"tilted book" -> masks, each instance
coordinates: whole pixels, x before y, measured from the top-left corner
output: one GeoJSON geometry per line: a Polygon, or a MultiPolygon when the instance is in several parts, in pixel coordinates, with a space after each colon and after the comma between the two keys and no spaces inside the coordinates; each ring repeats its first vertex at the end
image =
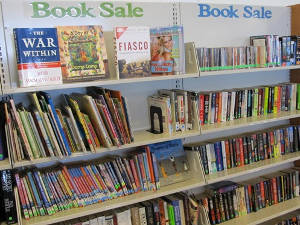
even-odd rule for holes
{"type": "Polygon", "coordinates": [[[63,79],[64,82],[94,80],[108,77],[108,72],[107,55],[105,45],[103,31],[101,26],[95,26],[91,25],[89,26],[58,26],[57,29],[58,40],[59,46],[59,50],[61,58],[61,63],[63,79]]]}
{"type": "Polygon", "coordinates": [[[149,27],[117,27],[114,29],[115,39],[115,50],[117,62],[116,63],[117,70],[120,78],[124,78],[143,77],[151,75],[150,68],[150,31],[149,27]]]}
{"type": "Polygon", "coordinates": [[[56,28],[16,28],[13,30],[14,36],[19,80],[20,87],[38,86],[47,85],[56,85],[62,83],[62,77],[60,65],[60,59],[57,36],[56,28]]]}

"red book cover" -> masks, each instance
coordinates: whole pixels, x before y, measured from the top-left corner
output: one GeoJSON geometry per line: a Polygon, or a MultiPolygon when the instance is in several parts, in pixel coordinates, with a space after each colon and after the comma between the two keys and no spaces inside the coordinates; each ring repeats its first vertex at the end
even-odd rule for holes
{"type": "Polygon", "coordinates": [[[160,225],[166,225],[165,211],[164,208],[164,201],[160,199],[158,201],[159,208],[160,220],[160,225]]]}
{"type": "Polygon", "coordinates": [[[217,122],[220,123],[222,118],[222,106],[223,108],[222,103],[222,92],[219,92],[218,95],[218,103],[219,101],[218,108],[218,117],[217,122]]]}
{"type": "Polygon", "coordinates": [[[217,122],[219,119],[218,120],[219,114],[219,98],[220,96],[218,91],[215,96],[216,96],[215,103],[215,109],[214,122],[217,123],[217,122]]]}
{"type": "Polygon", "coordinates": [[[281,86],[278,86],[278,93],[277,97],[278,95],[277,104],[277,112],[278,114],[281,110],[281,86]]]}
{"type": "Polygon", "coordinates": [[[230,153],[229,142],[227,139],[225,142],[225,146],[226,160],[227,164],[226,162],[227,165],[227,168],[231,168],[231,162],[230,153]]]}
{"type": "Polygon", "coordinates": [[[273,188],[272,193],[274,201],[274,204],[277,204],[278,203],[277,188],[276,177],[275,177],[271,179],[272,183],[272,190],[273,188]]]}
{"type": "Polygon", "coordinates": [[[149,146],[145,146],[147,157],[147,158],[149,169],[150,176],[151,182],[155,187],[155,179],[154,175],[153,164],[151,155],[149,146]]]}
{"type": "Polygon", "coordinates": [[[248,196],[249,200],[250,212],[254,211],[253,210],[253,206],[252,193],[252,187],[249,183],[249,185],[247,185],[248,189],[248,196]]]}
{"type": "Polygon", "coordinates": [[[142,189],[141,188],[140,180],[139,179],[135,166],[134,160],[132,159],[129,160],[131,169],[133,173],[134,179],[138,190],[142,189]]]}
{"type": "Polygon", "coordinates": [[[264,183],[262,180],[260,183],[261,200],[263,205],[263,208],[266,204],[265,196],[264,183]]]}
{"type": "Polygon", "coordinates": [[[200,94],[199,97],[199,113],[201,125],[205,124],[204,123],[204,94],[200,94]]]}
{"type": "Polygon", "coordinates": [[[244,166],[245,162],[244,155],[243,143],[243,139],[241,138],[237,139],[239,140],[239,144],[240,156],[240,166],[244,166]]]}

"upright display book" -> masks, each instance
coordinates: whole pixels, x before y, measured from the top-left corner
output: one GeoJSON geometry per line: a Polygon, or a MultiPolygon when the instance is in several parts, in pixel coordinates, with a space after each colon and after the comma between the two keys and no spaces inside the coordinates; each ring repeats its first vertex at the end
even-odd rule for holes
{"type": "Polygon", "coordinates": [[[184,181],[188,177],[187,175],[189,171],[189,167],[187,158],[183,148],[182,141],[179,139],[175,140],[153,144],[149,144],[150,152],[155,155],[161,186],[167,185],[173,183],[184,181]]]}
{"type": "Polygon", "coordinates": [[[170,27],[166,27],[154,28],[150,29],[151,45],[151,70],[152,74],[170,75],[185,74],[185,56],[184,49],[183,30],[183,26],[172,26],[170,27]]]}
{"type": "Polygon", "coordinates": [[[115,41],[116,64],[116,68],[118,72],[120,78],[129,78],[151,76],[150,67],[150,27],[117,27],[114,29],[115,41]]]}
{"type": "Polygon", "coordinates": [[[103,31],[101,26],[91,25],[89,26],[58,26],[57,29],[58,40],[59,46],[59,50],[61,58],[61,65],[63,78],[63,82],[83,81],[100,79],[107,78],[108,74],[108,67],[107,56],[104,39],[103,31]]]}
{"type": "Polygon", "coordinates": [[[13,30],[17,60],[17,66],[18,70],[19,82],[20,87],[40,86],[49,85],[56,85],[62,83],[62,76],[60,64],[60,59],[57,36],[56,28],[14,28],[13,30]]]}

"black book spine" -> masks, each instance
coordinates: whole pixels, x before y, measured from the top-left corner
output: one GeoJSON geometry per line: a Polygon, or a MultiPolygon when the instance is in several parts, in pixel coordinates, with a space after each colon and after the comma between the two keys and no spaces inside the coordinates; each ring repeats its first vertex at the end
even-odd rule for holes
{"type": "Polygon", "coordinates": [[[252,148],[252,138],[253,137],[249,136],[247,138],[246,136],[247,143],[248,147],[247,145],[248,155],[248,161],[250,165],[253,161],[252,154],[253,149],[252,148]]]}
{"type": "Polygon", "coordinates": [[[234,114],[234,119],[238,119],[239,118],[238,115],[239,101],[239,97],[240,91],[236,91],[235,99],[234,114]]]}
{"type": "Polygon", "coordinates": [[[237,164],[237,153],[236,144],[236,140],[234,137],[232,140],[232,145],[233,159],[233,163],[234,167],[235,167],[239,166],[237,164]]]}
{"type": "Polygon", "coordinates": [[[247,105],[247,117],[251,117],[252,115],[252,90],[248,90],[248,93],[247,98],[248,96],[247,105]]]}
{"type": "Polygon", "coordinates": [[[293,126],[293,148],[294,152],[298,151],[299,149],[299,145],[298,134],[298,130],[296,126],[293,126]]]}
{"type": "Polygon", "coordinates": [[[277,176],[276,179],[277,188],[277,192],[278,202],[281,202],[282,201],[282,197],[281,184],[281,176],[277,176]]]}
{"type": "Polygon", "coordinates": [[[10,224],[17,223],[17,214],[16,210],[15,197],[14,195],[12,174],[11,170],[4,170],[2,171],[1,172],[1,184],[2,182],[1,190],[3,194],[2,203],[4,206],[5,212],[5,216],[7,224],[10,224]]]}
{"type": "Polygon", "coordinates": [[[227,121],[230,121],[230,117],[231,105],[231,101],[232,93],[230,92],[228,92],[228,97],[227,106],[227,110],[226,115],[227,121]]]}
{"type": "Polygon", "coordinates": [[[239,96],[238,104],[239,102],[238,109],[238,118],[241,118],[242,105],[243,99],[243,95],[244,91],[242,89],[240,92],[239,90],[239,94],[238,98],[239,96]]]}
{"type": "Polygon", "coordinates": [[[242,139],[243,143],[243,148],[244,162],[245,164],[249,164],[249,157],[248,150],[249,152],[248,148],[247,137],[243,137],[242,139]]]}

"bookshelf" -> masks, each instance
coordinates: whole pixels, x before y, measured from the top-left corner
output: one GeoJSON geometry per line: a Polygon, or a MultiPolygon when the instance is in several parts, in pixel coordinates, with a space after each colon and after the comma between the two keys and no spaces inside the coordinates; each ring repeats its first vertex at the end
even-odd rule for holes
{"type": "Polygon", "coordinates": [[[192,137],[196,137],[200,135],[212,133],[240,128],[244,127],[255,126],[255,125],[271,123],[275,121],[282,121],[299,117],[300,111],[292,111],[290,112],[282,112],[278,114],[270,114],[265,116],[244,118],[238,119],[232,121],[224,122],[216,124],[210,124],[202,126],[200,131],[195,130],[187,131],[181,133],[177,133],[173,135],[161,134],[154,134],[144,130],[142,131],[135,131],[134,133],[135,141],[132,143],[119,146],[115,146],[108,148],[102,148],[96,149],[96,152],[80,152],[74,153],[70,156],[61,157],[51,157],[36,159],[31,161],[27,160],[16,162],[13,163],[13,168],[17,168],[26,166],[30,166],[52,162],[52,163],[57,162],[66,163],[72,161],[76,161],[100,157],[105,153],[116,153],[119,151],[132,148],[146,145],[156,143],[167,141],[192,137]]]}
{"type": "MultiPolygon", "coordinates": [[[[181,75],[148,77],[137,79],[116,79],[74,83],[52,86],[25,88],[20,88],[14,87],[17,80],[15,76],[14,66],[15,62],[11,64],[10,73],[7,67],[4,76],[5,84],[3,84],[2,93],[5,95],[13,95],[25,99],[25,93],[39,91],[53,91],[53,95],[57,97],[55,92],[59,90],[63,92],[67,89],[75,89],[76,91],[82,88],[92,86],[104,86],[112,87],[116,89],[126,89],[128,85],[135,84],[137,89],[135,94],[140,94],[139,98],[144,98],[151,93],[143,90],[147,85],[150,86],[161,82],[163,84],[153,89],[164,88],[165,83],[174,80],[182,79],[183,84],[181,88],[189,88],[189,83],[184,80],[190,80],[195,83],[201,83],[204,77],[211,77],[213,84],[209,84],[212,91],[215,85],[223,86],[218,83],[218,75],[242,74],[244,78],[259,73],[278,73],[283,72],[285,80],[287,74],[291,71],[299,72],[300,66],[260,68],[217,71],[204,72],[200,72],[197,66],[197,62],[195,56],[193,60],[187,60],[190,65],[186,74],[181,75]],[[8,74],[14,74],[11,78],[8,74]]],[[[35,218],[28,220],[21,219],[19,224],[49,224],[61,222],[75,218],[114,209],[125,206],[174,193],[203,187],[224,180],[229,180],[235,177],[242,176],[293,162],[300,159],[300,154],[298,152],[285,155],[276,159],[265,160],[238,168],[231,169],[226,171],[207,176],[203,180],[195,178],[190,179],[186,182],[178,183],[166,186],[155,192],[148,191],[112,200],[82,208],[77,208],[61,212],[51,216],[46,216],[35,218]]],[[[200,131],[191,131],[177,134],[172,136],[152,134],[144,130],[139,130],[140,127],[135,127],[137,131],[134,132],[135,142],[131,144],[123,145],[119,147],[105,148],[97,149],[95,153],[76,153],[69,157],[59,158],[43,158],[38,160],[17,162],[11,166],[8,159],[0,162],[0,170],[14,168],[19,168],[41,164],[54,163],[59,162],[64,163],[95,158],[107,153],[114,154],[120,151],[133,148],[144,145],[182,138],[195,137],[205,134],[213,134],[220,131],[225,131],[238,128],[242,128],[247,129],[247,127],[292,119],[300,116],[300,111],[293,111],[276,114],[272,114],[265,116],[245,118],[217,124],[211,124],[202,126],[200,131]]],[[[222,224],[255,224],[264,223],[268,220],[272,219],[276,216],[284,215],[300,208],[299,197],[270,207],[260,211],[222,224]]],[[[164,5],[163,7],[155,7],[145,3],[145,7],[152,13],[158,9],[158,16],[152,20],[153,15],[142,20],[130,21],[127,17],[124,21],[113,18],[106,27],[111,27],[114,22],[120,23],[139,25],[166,25],[178,23],[179,18],[167,14],[165,17],[159,14],[161,12],[165,12],[164,6],[174,11],[178,10],[180,4],[171,4],[155,3],[164,5]],[[163,20],[166,16],[167,22],[163,20]]],[[[186,22],[190,16],[186,11],[190,4],[181,11],[182,22],[187,29],[187,40],[191,42],[195,38],[191,29],[194,29],[194,21],[188,26],[186,22]]],[[[267,29],[268,33],[272,33],[279,27],[281,33],[286,35],[286,30],[281,30],[287,19],[283,19],[279,26],[272,24],[272,29],[267,29]]],[[[13,20],[13,13],[6,21],[10,26],[6,27],[9,34],[11,27],[18,25],[18,20],[13,20]]],[[[13,61],[13,49],[10,41],[7,47],[9,61],[13,61]]],[[[31,18],[24,21],[27,26],[34,26],[35,21],[31,18]]],[[[56,21],[52,21],[46,20],[46,24],[50,26],[55,25],[56,21]]],[[[264,33],[265,26],[257,29],[256,33],[264,33]]],[[[87,24],[88,19],[86,18],[77,23],[87,24]]],[[[64,18],[62,24],[69,24],[70,20],[64,18]]],[[[139,110],[139,105],[133,107],[135,112],[139,110]]],[[[189,46],[186,50],[194,51],[189,46]]],[[[92,23],[100,22],[92,19],[92,23]]],[[[167,88],[176,88],[171,85],[167,88]]],[[[288,9],[284,8],[284,14],[288,9]]],[[[199,37],[198,44],[202,40],[199,37]]],[[[3,1],[4,5],[8,1],[3,1]]],[[[217,43],[218,46],[223,43],[217,43]]],[[[263,79],[256,82],[262,82],[263,79]]],[[[140,114],[145,114],[144,111],[140,114]]]]}
{"type": "Polygon", "coordinates": [[[265,224],[267,221],[283,215],[288,214],[296,210],[300,209],[300,198],[296,196],[296,198],[285,201],[268,207],[263,209],[261,209],[257,212],[251,213],[222,223],[224,225],[238,225],[243,224],[252,225],[265,224]]]}

